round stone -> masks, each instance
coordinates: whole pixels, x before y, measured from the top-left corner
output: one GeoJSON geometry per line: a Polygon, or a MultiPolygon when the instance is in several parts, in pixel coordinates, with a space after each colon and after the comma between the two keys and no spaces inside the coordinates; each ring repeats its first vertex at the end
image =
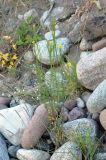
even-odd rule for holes
{"type": "Polygon", "coordinates": [[[100,113],[100,117],[99,117],[101,125],[102,125],[105,130],[106,130],[106,109],[105,109],[100,113]]]}

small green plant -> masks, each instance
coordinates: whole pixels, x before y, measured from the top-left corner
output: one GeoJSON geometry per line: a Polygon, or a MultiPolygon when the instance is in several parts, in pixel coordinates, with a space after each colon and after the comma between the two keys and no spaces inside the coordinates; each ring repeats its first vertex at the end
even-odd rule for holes
{"type": "Polygon", "coordinates": [[[42,39],[42,36],[41,35],[36,33],[36,29],[35,25],[31,23],[32,21],[32,17],[28,17],[28,18],[25,22],[24,20],[16,30],[16,36],[17,36],[16,40],[16,44],[20,46],[21,45],[28,45],[36,42],[42,39]]]}
{"type": "Polygon", "coordinates": [[[100,145],[100,141],[96,139],[91,137],[90,131],[88,131],[90,130],[86,131],[84,136],[80,133],[82,132],[77,131],[79,132],[73,134],[73,139],[74,141],[77,145],[81,151],[82,152],[83,160],[94,160],[95,155],[99,149],[100,145]]]}

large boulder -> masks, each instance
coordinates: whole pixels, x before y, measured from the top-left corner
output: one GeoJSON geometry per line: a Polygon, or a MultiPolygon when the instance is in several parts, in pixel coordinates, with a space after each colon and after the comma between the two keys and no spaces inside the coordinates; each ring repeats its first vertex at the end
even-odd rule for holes
{"type": "Polygon", "coordinates": [[[77,65],[77,74],[78,78],[81,83],[85,88],[93,90],[105,79],[106,79],[106,47],[104,48],[86,56],[80,59],[80,60],[77,65]]]}

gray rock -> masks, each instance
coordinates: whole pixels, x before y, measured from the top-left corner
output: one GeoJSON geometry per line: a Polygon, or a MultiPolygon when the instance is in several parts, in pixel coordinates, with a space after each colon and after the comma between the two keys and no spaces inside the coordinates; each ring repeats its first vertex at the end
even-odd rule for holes
{"type": "Polygon", "coordinates": [[[88,89],[93,90],[105,79],[106,79],[106,47],[102,49],[95,52],[91,55],[80,59],[80,60],[77,65],[77,74],[78,78],[82,85],[88,89]]]}
{"type": "Polygon", "coordinates": [[[45,35],[45,39],[49,41],[49,40],[53,40],[53,38],[55,38],[53,37],[58,38],[60,36],[61,32],[60,30],[56,30],[55,32],[55,36],[54,37],[53,36],[53,31],[47,32],[45,35]]]}
{"type": "Polygon", "coordinates": [[[89,98],[87,102],[87,107],[89,111],[89,112],[94,113],[98,113],[106,107],[106,78],[103,82],[98,85],[98,86],[94,91],[89,98]]]}
{"type": "Polygon", "coordinates": [[[68,122],[63,124],[63,130],[69,140],[70,139],[71,141],[75,141],[78,136],[79,135],[81,135],[85,140],[87,139],[85,139],[87,134],[89,133],[89,135],[92,140],[95,139],[95,138],[97,134],[97,126],[96,122],[90,119],[84,118],[80,119],[79,119],[72,121],[68,122]]]}
{"type": "Polygon", "coordinates": [[[106,160],[106,153],[97,153],[95,156],[94,160],[106,160]]]}
{"type": "Polygon", "coordinates": [[[8,141],[14,145],[19,145],[20,143],[21,137],[25,128],[27,127],[28,123],[32,116],[33,115],[34,107],[30,106],[32,105],[26,104],[20,104],[22,105],[18,105],[18,106],[6,109],[0,110],[0,132],[4,135],[7,140],[8,138],[8,141]]]}
{"type": "Polygon", "coordinates": [[[17,152],[20,148],[20,146],[11,146],[8,148],[8,152],[10,156],[16,158],[16,154],[17,152]]]}
{"type": "Polygon", "coordinates": [[[76,99],[77,103],[77,107],[80,108],[84,108],[85,107],[85,103],[84,102],[81,98],[78,98],[76,99]]]}
{"type": "Polygon", "coordinates": [[[50,57],[50,53],[48,47],[50,48],[50,44],[48,44],[46,40],[40,41],[36,44],[35,45],[33,49],[33,51],[39,61],[44,64],[49,65],[52,63],[52,64],[56,64],[60,62],[61,58],[64,54],[68,52],[70,45],[69,39],[65,38],[58,38],[56,41],[56,50],[52,51],[54,50],[52,48],[51,55],[50,57]],[[60,52],[60,48],[57,46],[61,45],[62,49],[61,47],[61,51],[60,52]]]}
{"type": "Polygon", "coordinates": [[[0,104],[0,110],[8,108],[6,105],[0,104]]]}
{"type": "Polygon", "coordinates": [[[63,11],[64,9],[64,7],[56,7],[55,9],[54,7],[50,13],[49,10],[44,12],[40,20],[41,24],[42,24],[50,29],[51,27],[52,29],[51,25],[52,27],[52,21],[54,17],[55,17],[57,20],[63,11]]]}
{"type": "Polygon", "coordinates": [[[38,17],[38,14],[36,10],[34,9],[32,9],[24,13],[24,19],[26,20],[30,17],[34,18],[38,17]]]}
{"type": "Polygon", "coordinates": [[[80,49],[83,51],[87,51],[92,49],[92,42],[91,41],[87,41],[84,37],[81,41],[80,45],[80,49]]]}
{"type": "Polygon", "coordinates": [[[81,51],[80,58],[84,58],[92,55],[94,53],[91,51],[83,51],[82,53],[81,51]]]}
{"type": "Polygon", "coordinates": [[[87,103],[88,100],[91,94],[91,92],[86,91],[82,93],[81,97],[84,102],[87,103]]]}
{"type": "Polygon", "coordinates": [[[76,160],[77,159],[78,160],[82,160],[82,155],[80,149],[79,150],[76,144],[69,141],[70,142],[67,142],[64,144],[58,149],[57,149],[51,157],[50,160],[76,160]]]}
{"type": "Polygon", "coordinates": [[[28,150],[24,149],[19,149],[17,152],[17,158],[20,160],[49,160],[50,156],[48,153],[40,150],[32,149],[28,150]]]}
{"type": "Polygon", "coordinates": [[[28,51],[24,54],[24,58],[26,62],[27,60],[27,63],[31,64],[34,60],[34,56],[32,51],[28,51]]]}
{"type": "Polygon", "coordinates": [[[0,160],[9,160],[9,157],[7,149],[6,144],[4,140],[2,135],[0,133],[0,160]]]}

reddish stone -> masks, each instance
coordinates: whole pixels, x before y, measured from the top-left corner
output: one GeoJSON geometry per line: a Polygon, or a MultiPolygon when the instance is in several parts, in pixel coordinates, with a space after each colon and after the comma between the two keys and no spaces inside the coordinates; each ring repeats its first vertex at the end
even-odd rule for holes
{"type": "Polygon", "coordinates": [[[0,104],[7,105],[9,105],[11,101],[11,98],[5,96],[1,96],[0,99],[0,104]]]}
{"type": "Polygon", "coordinates": [[[101,39],[101,40],[97,42],[92,45],[92,50],[95,51],[99,50],[105,47],[106,47],[106,38],[105,38],[101,39]]]}
{"type": "Polygon", "coordinates": [[[64,103],[64,107],[70,110],[71,110],[77,105],[77,101],[76,100],[68,99],[70,100],[67,99],[64,103]]]}
{"type": "Polygon", "coordinates": [[[30,121],[28,126],[24,131],[21,141],[21,144],[23,148],[27,149],[32,148],[36,145],[43,134],[46,130],[48,125],[48,114],[46,109],[44,105],[43,104],[41,105],[36,109],[35,113],[30,121]]]}
{"type": "Polygon", "coordinates": [[[100,113],[100,117],[99,117],[101,125],[102,125],[105,130],[106,130],[106,109],[105,109],[100,113]]]}

